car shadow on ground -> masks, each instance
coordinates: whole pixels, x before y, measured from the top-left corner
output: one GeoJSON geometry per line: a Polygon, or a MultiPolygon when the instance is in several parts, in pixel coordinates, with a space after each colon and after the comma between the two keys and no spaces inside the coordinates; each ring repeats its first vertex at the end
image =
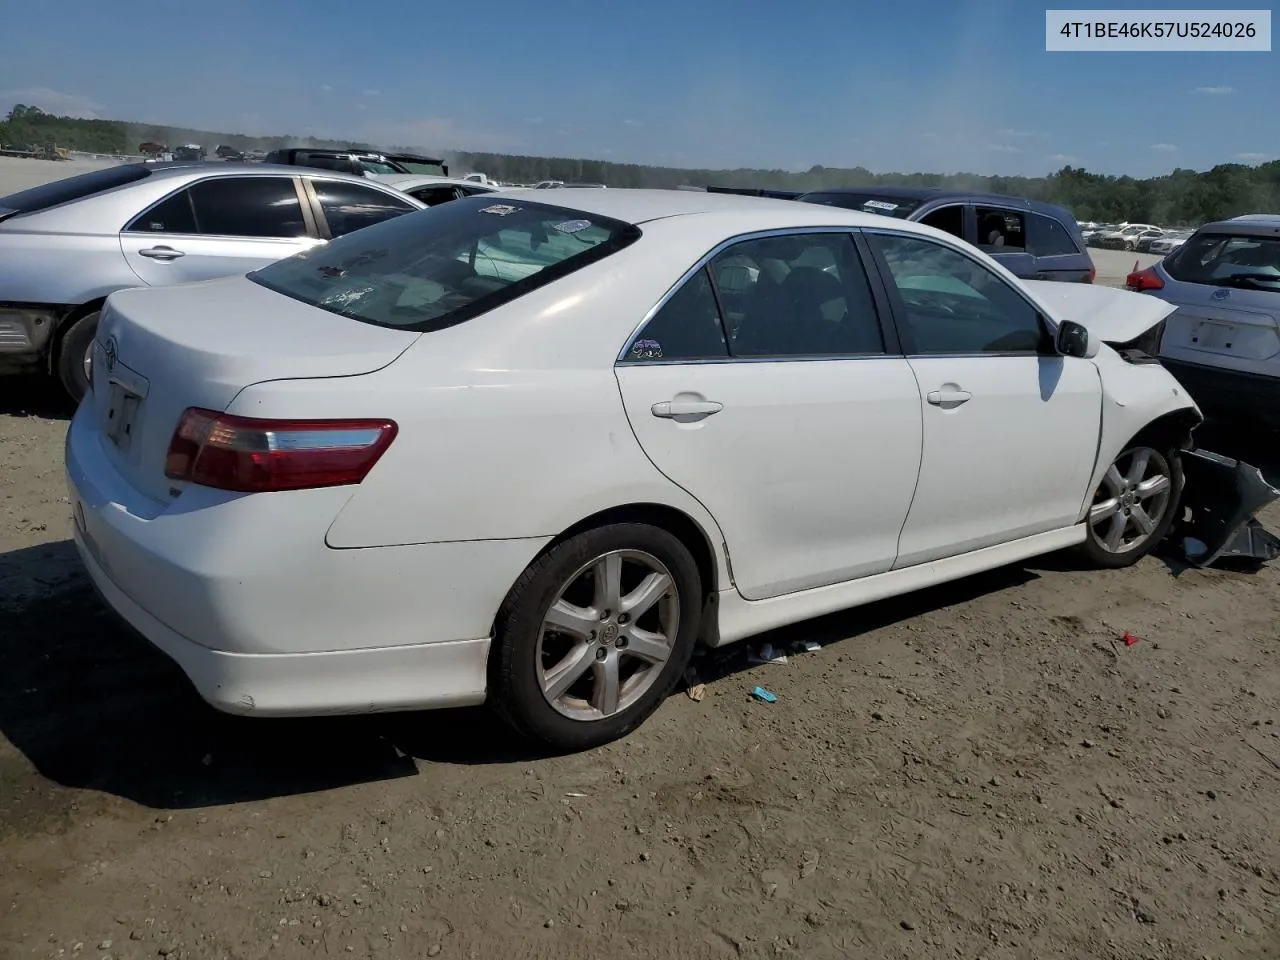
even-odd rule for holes
{"type": "MultiPolygon", "coordinates": [[[[32,598],[0,599],[0,732],[45,779],[62,786],[101,791],[156,809],[186,809],[298,794],[416,775],[419,763],[468,765],[524,762],[548,755],[517,736],[486,708],[414,713],[302,719],[257,719],[224,715],[205,705],[176,665],[122,623],[104,605],[75,567],[74,546],[63,542],[0,555],[0,570],[54,562],[64,571],[47,589],[32,598]]],[[[751,641],[783,645],[802,638],[829,644],[901,620],[1025,582],[1036,574],[1012,567],[776,631],[751,641]]],[[[745,644],[700,658],[700,669],[725,675],[747,666],[745,644]]]]}
{"type": "Polygon", "coordinates": [[[48,419],[60,419],[69,420],[75,411],[76,405],[53,378],[33,375],[0,377],[0,415],[23,416],[32,416],[48,419]]]}

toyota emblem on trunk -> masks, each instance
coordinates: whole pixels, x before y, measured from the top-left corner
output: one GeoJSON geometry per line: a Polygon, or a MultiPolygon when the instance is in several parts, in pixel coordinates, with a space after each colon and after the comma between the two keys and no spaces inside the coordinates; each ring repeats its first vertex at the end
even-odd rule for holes
{"type": "Polygon", "coordinates": [[[104,347],[104,357],[108,371],[114,370],[118,359],[118,344],[113,335],[106,340],[104,347]]]}

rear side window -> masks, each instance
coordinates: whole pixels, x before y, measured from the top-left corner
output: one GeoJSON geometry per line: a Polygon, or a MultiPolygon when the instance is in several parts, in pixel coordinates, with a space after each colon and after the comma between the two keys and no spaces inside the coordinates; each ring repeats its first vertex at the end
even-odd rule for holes
{"type": "Polygon", "coordinates": [[[125,228],[127,232],[196,234],[216,236],[288,239],[307,236],[308,232],[292,177],[222,177],[199,182],[165,199],[140,215],[125,228]]]}
{"type": "Polygon", "coordinates": [[[1028,214],[1026,218],[1028,233],[1028,252],[1038,257],[1073,255],[1080,253],[1073,238],[1065,226],[1055,219],[1047,216],[1036,214],[1028,214]]]}
{"type": "Polygon", "coordinates": [[[419,331],[437,330],[465,321],[603,259],[633,243],[641,234],[633,225],[556,206],[521,201],[504,203],[474,196],[381,222],[249,274],[251,280],[286,296],[369,324],[419,331]]]}
{"type": "Polygon", "coordinates": [[[31,213],[51,208],[58,205],[85,198],[111,189],[142,180],[152,173],[144,164],[124,164],[69,177],[12,194],[0,199],[0,210],[22,213],[31,213]]]}
{"type": "Polygon", "coordinates": [[[664,360],[701,360],[726,359],[729,354],[708,272],[705,266],[686,281],[656,313],[633,343],[624,360],[629,362],[664,360]]]}
{"type": "Polygon", "coordinates": [[[196,183],[189,190],[199,232],[209,235],[266,238],[292,238],[308,236],[293,178],[288,177],[221,177],[196,183]]]}
{"type": "Polygon", "coordinates": [[[1021,212],[998,208],[976,207],[975,212],[977,223],[977,247],[991,254],[1023,252],[1027,246],[1025,218],[1021,212]]]}
{"type": "Polygon", "coordinates": [[[1205,285],[1274,291],[1280,292],[1280,237],[1207,233],[1194,236],[1180,247],[1164,264],[1164,268],[1175,280],[1205,285]]]}
{"type": "Polygon", "coordinates": [[[373,188],[359,184],[333,180],[315,179],[312,182],[330,230],[331,236],[338,237],[414,210],[419,209],[408,202],[373,188]]]}
{"type": "Polygon", "coordinates": [[[422,187],[409,191],[411,195],[428,206],[434,206],[457,199],[458,195],[457,188],[450,186],[436,186],[432,187],[422,187]]]}

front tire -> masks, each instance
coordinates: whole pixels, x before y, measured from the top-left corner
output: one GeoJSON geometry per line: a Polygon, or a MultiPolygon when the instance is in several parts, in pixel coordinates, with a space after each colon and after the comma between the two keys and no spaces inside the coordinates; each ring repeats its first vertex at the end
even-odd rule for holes
{"type": "Polygon", "coordinates": [[[65,391],[77,405],[90,388],[91,353],[101,310],[95,310],[78,318],[62,337],[58,353],[56,372],[65,391]]]}
{"type": "Polygon", "coordinates": [[[1080,548],[1090,562],[1099,567],[1115,569],[1130,566],[1148,554],[1163,541],[1174,521],[1182,490],[1183,476],[1181,457],[1177,449],[1163,451],[1141,443],[1136,443],[1121,453],[1107,471],[1094,495],[1086,520],[1087,538],[1080,548]]]}
{"type": "Polygon", "coordinates": [[[703,588],[695,561],[680,539],[663,529],[644,524],[621,523],[590,530],[563,541],[534,561],[513,587],[498,614],[490,668],[490,702],[505,719],[523,733],[558,751],[585,750],[618,739],[639,726],[667,697],[688,665],[700,627],[703,588]]]}

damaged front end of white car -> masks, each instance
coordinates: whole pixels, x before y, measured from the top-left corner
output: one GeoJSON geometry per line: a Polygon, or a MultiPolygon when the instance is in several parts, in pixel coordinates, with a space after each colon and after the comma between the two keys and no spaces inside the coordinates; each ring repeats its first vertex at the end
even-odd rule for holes
{"type": "Polygon", "coordinates": [[[1054,308],[1059,324],[1059,338],[1074,336],[1094,342],[1077,346],[1098,364],[1107,406],[1104,412],[1103,442],[1123,443],[1146,424],[1159,418],[1172,417],[1182,424],[1183,486],[1178,514],[1165,540],[1165,548],[1190,565],[1204,567],[1223,559],[1260,564],[1280,557],[1280,538],[1264,528],[1255,516],[1261,509],[1280,498],[1280,491],[1266,480],[1257,466],[1197,447],[1191,435],[1204,419],[1193,399],[1155,359],[1163,322],[1177,308],[1167,302],[1107,287],[1039,281],[1023,281],[1041,302],[1054,308]],[[1118,375],[1123,365],[1152,367],[1161,377],[1149,379],[1118,375]],[[1170,393],[1169,380],[1177,386],[1170,393]]]}

